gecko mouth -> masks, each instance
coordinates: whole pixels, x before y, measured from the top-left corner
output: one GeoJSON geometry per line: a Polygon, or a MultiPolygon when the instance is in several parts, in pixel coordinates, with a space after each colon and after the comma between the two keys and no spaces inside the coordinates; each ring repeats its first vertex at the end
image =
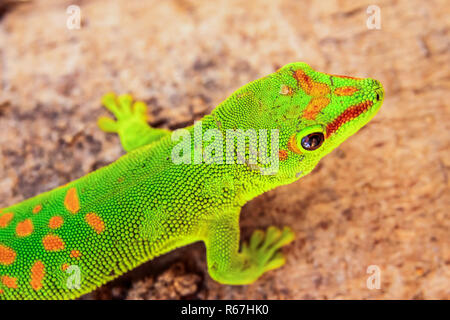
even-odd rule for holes
{"type": "Polygon", "coordinates": [[[354,119],[360,115],[368,110],[374,104],[372,100],[368,100],[349,107],[342,113],[330,123],[326,126],[326,137],[328,137],[338,130],[342,125],[354,119]]]}

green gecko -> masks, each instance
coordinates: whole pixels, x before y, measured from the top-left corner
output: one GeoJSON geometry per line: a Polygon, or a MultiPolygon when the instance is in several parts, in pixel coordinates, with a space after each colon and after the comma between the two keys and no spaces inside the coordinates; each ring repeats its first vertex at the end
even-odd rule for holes
{"type": "Polygon", "coordinates": [[[294,233],[287,227],[280,229],[271,225],[266,232],[258,230],[240,248],[239,216],[241,207],[249,200],[278,186],[292,183],[312,171],[320,160],[372,119],[382,104],[384,93],[380,81],[332,75],[315,71],[306,63],[290,63],[272,74],[244,85],[202,119],[200,131],[197,123],[184,129],[175,131],[151,128],[147,123],[145,103],[133,101],[130,95],[105,94],[102,102],[117,120],[101,117],[97,123],[103,131],[117,133],[127,154],[111,164],[70,183],[1,210],[0,215],[0,299],[68,299],[78,297],[155,257],[198,240],[205,242],[208,268],[211,277],[220,283],[235,285],[250,284],[267,271],[281,267],[286,261],[279,249],[294,240],[294,233]],[[244,133],[243,138],[231,136],[233,132],[244,133]],[[258,152],[250,145],[258,140],[258,152]],[[269,157],[262,157],[264,149],[269,157]]]}

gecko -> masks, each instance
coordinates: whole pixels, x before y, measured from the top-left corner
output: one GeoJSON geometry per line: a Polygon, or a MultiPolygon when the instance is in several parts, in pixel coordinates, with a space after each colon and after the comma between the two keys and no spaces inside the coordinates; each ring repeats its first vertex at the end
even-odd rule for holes
{"type": "Polygon", "coordinates": [[[235,285],[251,284],[268,271],[282,267],[286,260],[281,249],[294,240],[294,232],[288,227],[269,226],[265,231],[255,229],[248,242],[240,243],[239,219],[241,207],[250,200],[276,187],[292,183],[311,172],[321,159],[369,122],[379,110],[384,98],[384,91],[380,82],[374,79],[335,75],[317,71],[302,61],[285,65],[273,73],[244,85],[193,125],[173,131],[149,127],[147,105],[128,94],[116,95],[110,92],[102,97],[102,104],[117,118],[99,117],[98,126],[105,132],[118,134],[122,145],[127,153],[113,163],[57,188],[0,210],[0,299],[74,299],[90,292],[145,262],[182,246],[201,241],[205,244],[207,269],[211,278],[222,284],[235,285]]]}

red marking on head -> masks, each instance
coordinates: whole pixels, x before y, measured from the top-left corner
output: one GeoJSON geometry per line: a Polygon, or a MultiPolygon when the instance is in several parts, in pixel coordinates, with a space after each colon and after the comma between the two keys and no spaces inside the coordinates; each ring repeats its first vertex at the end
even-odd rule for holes
{"type": "Polygon", "coordinates": [[[69,268],[69,264],[65,263],[61,266],[61,268],[64,272],[65,271],[69,268]]]}
{"type": "Polygon", "coordinates": [[[89,225],[92,229],[93,228],[95,232],[99,234],[103,232],[105,228],[105,225],[103,221],[100,216],[99,216],[95,213],[89,213],[85,215],[85,220],[89,225]]]}
{"type": "Polygon", "coordinates": [[[16,232],[17,236],[22,237],[24,237],[30,235],[33,231],[33,224],[31,220],[32,219],[26,219],[26,220],[19,222],[16,227],[16,232]]]}
{"type": "Polygon", "coordinates": [[[332,122],[327,125],[326,132],[326,136],[328,137],[335,132],[345,123],[357,117],[364,112],[370,108],[373,104],[373,102],[368,100],[369,101],[362,102],[356,105],[351,106],[348,108],[341,114],[332,122]]]}
{"type": "Polygon", "coordinates": [[[39,204],[35,206],[32,211],[33,214],[37,214],[42,208],[42,206],[43,205],[39,204]]]}
{"type": "Polygon", "coordinates": [[[55,229],[60,228],[64,221],[62,217],[60,216],[54,216],[50,218],[49,222],[49,226],[51,229],[55,229]]]}
{"type": "Polygon", "coordinates": [[[2,283],[7,287],[12,289],[16,289],[18,287],[17,284],[17,278],[13,277],[12,277],[5,275],[6,276],[2,276],[1,279],[2,283]]]}
{"type": "Polygon", "coordinates": [[[45,250],[50,251],[59,251],[64,249],[65,247],[65,245],[62,239],[57,235],[50,234],[45,236],[44,237],[42,241],[45,250]]]}
{"type": "Polygon", "coordinates": [[[80,209],[79,198],[78,200],[77,190],[74,188],[70,188],[67,192],[64,200],[64,204],[67,210],[72,213],[74,214],[78,212],[80,209]]]}
{"type": "Polygon", "coordinates": [[[279,150],[279,160],[282,161],[286,160],[288,157],[288,152],[285,150],[279,150]]]}
{"type": "Polygon", "coordinates": [[[30,283],[31,287],[35,290],[38,290],[42,288],[42,282],[45,276],[45,268],[44,264],[40,261],[36,261],[31,268],[31,278],[30,283]]]}
{"type": "Polygon", "coordinates": [[[303,111],[302,118],[304,119],[315,120],[315,119],[322,109],[326,107],[329,103],[330,101],[331,100],[325,97],[315,97],[317,98],[312,98],[305,110],[303,111]]]}
{"type": "Polygon", "coordinates": [[[308,94],[309,94],[312,88],[312,82],[311,78],[307,75],[306,74],[303,70],[299,69],[300,70],[296,70],[294,74],[294,77],[300,85],[303,90],[308,94]]]}
{"type": "Polygon", "coordinates": [[[337,96],[350,96],[352,95],[359,90],[358,88],[350,86],[348,86],[344,87],[336,88],[334,92],[337,96]]]}
{"type": "Polygon", "coordinates": [[[302,70],[298,69],[299,70],[296,70],[293,77],[295,78],[300,86],[303,90],[303,91],[309,95],[316,97],[323,96],[331,92],[327,84],[315,81],[302,70]]]}
{"type": "Polygon", "coordinates": [[[4,245],[0,244],[0,265],[8,265],[12,264],[15,260],[16,256],[16,252],[12,249],[4,245]]]}
{"type": "Polygon", "coordinates": [[[13,219],[14,215],[12,212],[8,212],[3,214],[0,216],[0,228],[4,228],[8,226],[9,222],[13,219]]]}

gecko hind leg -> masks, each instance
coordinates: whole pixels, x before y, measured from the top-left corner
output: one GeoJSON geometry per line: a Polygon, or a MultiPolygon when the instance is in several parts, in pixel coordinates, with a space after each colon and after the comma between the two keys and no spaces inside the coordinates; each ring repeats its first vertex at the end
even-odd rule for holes
{"type": "Polygon", "coordinates": [[[116,133],[119,135],[123,148],[128,152],[140,147],[156,141],[169,134],[170,130],[154,128],[148,125],[147,105],[143,102],[139,101],[133,102],[133,98],[128,94],[117,96],[113,93],[107,93],[102,98],[102,103],[118,120],[114,120],[108,117],[100,117],[98,120],[98,125],[102,131],[116,133]]]}

